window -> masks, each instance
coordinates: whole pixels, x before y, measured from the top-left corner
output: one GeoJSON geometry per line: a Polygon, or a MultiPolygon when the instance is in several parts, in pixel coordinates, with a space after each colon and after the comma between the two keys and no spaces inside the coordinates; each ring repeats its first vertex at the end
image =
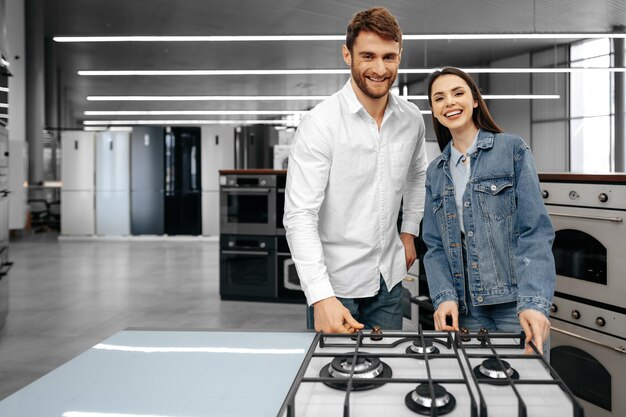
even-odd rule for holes
{"type": "MultiPolygon", "coordinates": [[[[588,72],[571,73],[570,82],[570,155],[571,171],[589,173],[605,173],[613,171],[612,153],[613,133],[613,118],[614,112],[612,96],[613,87],[612,76],[609,72],[588,72]]],[[[571,67],[610,67],[612,62],[611,44],[609,39],[598,39],[590,41],[584,41],[572,45],[570,51],[571,67]]]]}

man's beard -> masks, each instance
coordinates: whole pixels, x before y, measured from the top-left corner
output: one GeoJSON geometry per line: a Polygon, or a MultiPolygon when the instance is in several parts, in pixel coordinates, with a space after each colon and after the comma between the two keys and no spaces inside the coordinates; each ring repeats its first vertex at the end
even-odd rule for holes
{"type": "Polygon", "coordinates": [[[373,99],[379,99],[387,95],[397,76],[397,73],[387,80],[387,87],[384,91],[380,93],[373,91],[367,86],[367,82],[366,77],[357,71],[353,65],[351,67],[351,74],[356,84],[363,93],[367,96],[373,99]]]}

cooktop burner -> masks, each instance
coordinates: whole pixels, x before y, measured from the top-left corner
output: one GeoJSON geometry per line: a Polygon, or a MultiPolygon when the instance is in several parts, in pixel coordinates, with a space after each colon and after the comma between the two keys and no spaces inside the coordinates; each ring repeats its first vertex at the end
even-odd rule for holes
{"type": "Polygon", "coordinates": [[[433,406],[433,398],[432,394],[434,394],[434,407],[438,416],[446,414],[454,409],[456,402],[455,397],[451,394],[441,385],[434,383],[432,385],[433,390],[431,395],[431,389],[429,383],[424,383],[419,385],[405,396],[405,403],[408,408],[417,413],[424,415],[431,415],[433,406]]]}
{"type": "MultiPolygon", "coordinates": [[[[323,382],[329,387],[341,390],[346,390],[352,370],[354,370],[352,390],[356,391],[361,391],[373,389],[385,384],[383,383],[363,383],[363,381],[372,380],[378,378],[391,378],[392,374],[391,368],[377,357],[367,356],[357,356],[356,362],[353,354],[348,353],[344,356],[339,356],[333,359],[331,363],[321,369],[319,376],[324,377],[336,378],[338,382],[323,382]]],[[[360,352],[361,355],[366,354],[365,352],[360,352]]]]}
{"type": "Polygon", "coordinates": [[[440,351],[437,347],[433,345],[433,339],[429,338],[423,338],[423,344],[422,342],[422,338],[417,338],[419,339],[414,340],[412,344],[406,348],[406,354],[413,354],[424,355],[425,351],[429,355],[435,355],[440,353],[440,351]]]}
{"type": "Polygon", "coordinates": [[[500,359],[502,367],[495,356],[486,359],[479,365],[473,369],[474,375],[481,380],[485,380],[486,382],[507,384],[507,376],[513,380],[519,380],[519,373],[513,368],[510,365],[507,361],[500,359]]]}
{"type": "Polygon", "coordinates": [[[571,392],[533,345],[533,354],[525,354],[525,333],[455,332],[423,331],[415,332],[388,331],[376,335],[360,332],[353,334],[317,334],[296,377],[283,407],[281,417],[317,417],[321,416],[368,417],[387,415],[406,417],[421,415],[449,415],[503,417],[583,417],[584,412],[571,392]]]}

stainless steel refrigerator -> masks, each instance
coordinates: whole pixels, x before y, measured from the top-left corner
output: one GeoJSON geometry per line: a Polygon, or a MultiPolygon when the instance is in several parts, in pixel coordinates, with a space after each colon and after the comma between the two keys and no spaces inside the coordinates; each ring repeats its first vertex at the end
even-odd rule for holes
{"type": "Polygon", "coordinates": [[[200,171],[201,153],[201,131],[199,127],[167,127],[165,135],[165,233],[169,235],[200,235],[202,231],[201,216],[201,175],[200,171]]]}
{"type": "Polygon", "coordinates": [[[160,127],[135,127],[132,132],[131,141],[131,229],[132,235],[161,235],[165,233],[164,206],[164,129],[160,127]]]}
{"type": "Polygon", "coordinates": [[[94,185],[95,169],[94,154],[95,136],[93,132],[73,131],[63,131],[61,138],[62,152],[61,175],[62,182],[61,197],[61,234],[70,236],[75,235],[93,235],[95,231],[95,207],[94,196],[95,190],[94,185]]]}
{"type": "Polygon", "coordinates": [[[96,137],[96,235],[130,235],[130,131],[108,131],[98,133],[96,137]]]}
{"type": "Polygon", "coordinates": [[[220,200],[219,199],[219,170],[226,169],[234,169],[234,128],[230,126],[211,126],[202,126],[202,158],[201,162],[202,184],[202,234],[206,236],[218,236],[220,232],[219,221],[220,200]]]}

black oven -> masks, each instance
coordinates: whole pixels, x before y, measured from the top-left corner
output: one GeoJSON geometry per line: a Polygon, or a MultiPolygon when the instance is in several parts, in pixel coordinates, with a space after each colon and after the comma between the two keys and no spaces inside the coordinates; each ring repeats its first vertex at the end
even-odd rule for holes
{"type": "Polygon", "coordinates": [[[276,273],[276,238],[272,236],[230,235],[220,235],[220,295],[222,299],[243,300],[260,300],[275,301],[277,296],[276,273]]]}
{"type": "Polygon", "coordinates": [[[277,279],[278,301],[284,302],[301,303],[306,303],[306,298],[301,288],[299,279],[295,265],[292,259],[286,238],[283,236],[277,236],[276,268],[277,267],[276,273],[277,279]]]}
{"type": "Polygon", "coordinates": [[[225,234],[268,235],[275,235],[276,231],[276,175],[237,174],[235,175],[221,175],[220,180],[220,233],[225,234]]]}

